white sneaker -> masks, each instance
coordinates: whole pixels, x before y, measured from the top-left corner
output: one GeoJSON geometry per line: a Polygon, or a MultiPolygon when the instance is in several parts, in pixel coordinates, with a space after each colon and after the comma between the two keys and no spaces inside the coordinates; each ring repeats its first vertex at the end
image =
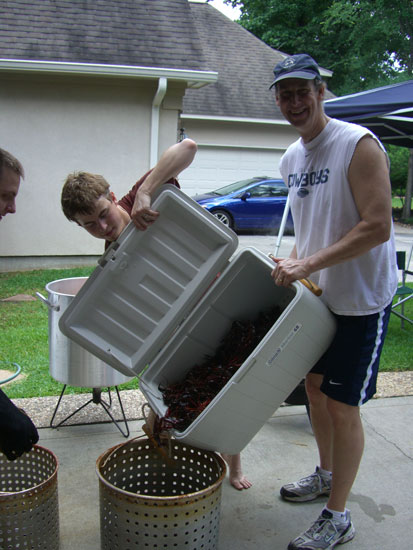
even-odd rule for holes
{"type": "Polygon", "coordinates": [[[296,502],[304,502],[313,500],[322,495],[329,495],[331,490],[331,479],[323,477],[320,473],[318,465],[314,473],[295,482],[283,486],[280,491],[281,496],[286,500],[296,502]]]}
{"type": "Polygon", "coordinates": [[[355,535],[355,530],[351,520],[350,512],[346,510],[346,521],[343,523],[338,523],[332,520],[333,515],[328,511],[324,509],[319,517],[309,529],[290,542],[288,546],[288,550],[328,550],[332,549],[338,544],[342,544],[351,540],[355,535]]]}

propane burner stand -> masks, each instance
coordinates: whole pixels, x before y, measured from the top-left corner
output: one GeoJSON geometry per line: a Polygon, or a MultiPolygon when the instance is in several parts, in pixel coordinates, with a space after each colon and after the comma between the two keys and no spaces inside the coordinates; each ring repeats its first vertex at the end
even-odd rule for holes
{"type": "Polygon", "coordinates": [[[52,416],[50,423],[50,427],[55,429],[63,425],[68,420],[78,413],[91,403],[97,404],[101,405],[114,424],[125,438],[129,437],[130,433],[126,417],[118,388],[116,385],[115,389],[122,414],[126,430],[124,431],[112,414],[110,410],[112,403],[111,389],[108,387],[108,392],[109,402],[106,402],[102,397],[102,388],[92,388],[92,398],[72,412],[57,424],[54,425],[53,423],[67,386],[67,384],[65,384],[59,397],[58,402],[52,416]]]}

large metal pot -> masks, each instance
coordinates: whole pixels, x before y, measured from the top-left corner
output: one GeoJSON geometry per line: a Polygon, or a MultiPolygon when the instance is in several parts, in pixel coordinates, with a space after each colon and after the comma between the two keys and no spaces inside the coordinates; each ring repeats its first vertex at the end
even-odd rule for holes
{"type": "Polygon", "coordinates": [[[49,373],[56,380],[66,385],[93,388],[117,386],[132,379],[124,375],[108,365],[65,336],[59,329],[59,319],[87,279],[87,277],[76,277],[53,281],[47,284],[45,288],[48,293],[48,300],[40,293],[36,293],[39,299],[47,305],[49,310],[49,373]]]}

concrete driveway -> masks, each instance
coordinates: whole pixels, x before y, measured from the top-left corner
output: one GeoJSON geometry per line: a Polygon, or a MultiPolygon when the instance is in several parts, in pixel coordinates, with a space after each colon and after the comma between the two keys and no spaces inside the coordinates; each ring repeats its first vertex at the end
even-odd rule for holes
{"type": "MultiPolygon", "coordinates": [[[[238,250],[251,246],[262,250],[265,254],[274,253],[276,247],[277,239],[277,235],[255,235],[250,234],[246,235],[238,235],[239,243],[238,250]]],[[[413,227],[394,224],[396,248],[397,251],[405,251],[408,259],[411,252],[409,271],[413,271],[413,253],[411,253],[413,245],[413,227]]],[[[295,243],[295,237],[286,235],[282,238],[278,256],[283,258],[288,257],[295,243]]],[[[407,280],[409,281],[413,281],[413,276],[409,276],[407,280]]]]}

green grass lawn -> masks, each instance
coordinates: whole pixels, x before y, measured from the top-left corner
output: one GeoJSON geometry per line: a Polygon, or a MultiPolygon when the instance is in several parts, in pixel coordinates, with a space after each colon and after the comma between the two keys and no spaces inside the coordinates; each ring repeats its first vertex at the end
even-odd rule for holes
{"type": "MultiPolygon", "coordinates": [[[[15,370],[14,363],[20,366],[25,379],[7,386],[7,393],[10,398],[59,395],[63,386],[49,375],[48,338],[48,307],[38,300],[27,302],[0,302],[0,369],[15,370]]],[[[0,299],[20,294],[28,294],[34,296],[37,291],[48,297],[44,287],[49,282],[60,279],[89,275],[94,268],[75,268],[60,270],[41,270],[13,273],[0,273],[0,299]]],[[[400,319],[392,314],[382,355],[380,371],[394,371],[413,370],[413,325],[406,323],[403,331],[400,326],[400,319]]],[[[139,380],[135,379],[121,386],[122,389],[137,389],[139,380]]],[[[67,387],[67,393],[82,393],[90,391],[86,388],[67,387]]],[[[413,299],[406,306],[407,317],[413,318],[413,299]]]]}
{"type": "MultiPolygon", "coordinates": [[[[21,367],[21,372],[24,376],[23,380],[4,387],[10,398],[59,395],[64,386],[49,375],[48,324],[48,307],[37,298],[36,301],[24,302],[0,302],[0,369],[16,371],[15,363],[21,367]]],[[[90,275],[94,268],[75,268],[60,270],[41,270],[13,273],[0,273],[0,299],[20,294],[27,294],[35,296],[35,292],[39,292],[47,298],[46,284],[52,281],[60,279],[90,275]]],[[[81,393],[90,392],[89,388],[67,387],[66,393],[81,393]]],[[[122,389],[138,389],[138,381],[135,379],[119,387],[122,389]]]]}

